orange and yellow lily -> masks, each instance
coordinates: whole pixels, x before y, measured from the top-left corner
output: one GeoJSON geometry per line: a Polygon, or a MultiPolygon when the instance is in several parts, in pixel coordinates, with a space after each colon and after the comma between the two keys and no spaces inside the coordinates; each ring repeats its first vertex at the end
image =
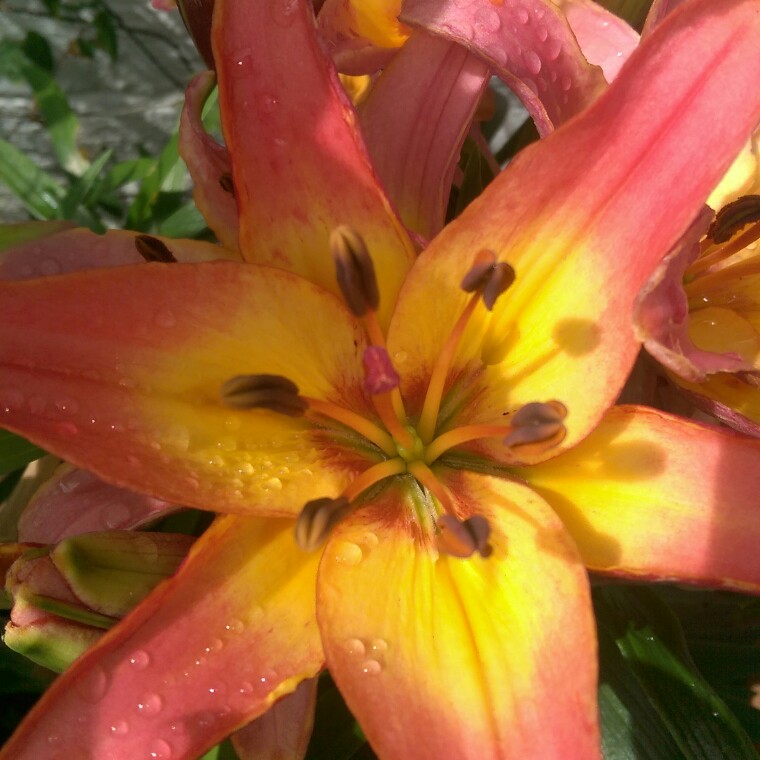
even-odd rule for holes
{"type": "Polygon", "coordinates": [[[374,174],[351,107],[315,34],[310,4],[218,1],[214,38],[224,128],[240,219],[238,245],[247,262],[159,263],[117,267],[0,285],[0,419],[4,425],[113,483],[167,500],[222,513],[179,569],[57,681],[2,751],[1,757],[193,757],[269,709],[327,666],[378,755],[385,758],[592,758],[600,756],[596,701],[596,641],[586,570],[637,578],[669,578],[758,592],[760,443],[641,407],[612,407],[640,347],[631,325],[635,296],[663,256],[679,239],[760,118],[759,1],[695,0],[672,14],[632,56],[609,89],[585,112],[522,154],[418,256],[374,174]],[[733,117],[702,129],[717,108],[733,117]]]}

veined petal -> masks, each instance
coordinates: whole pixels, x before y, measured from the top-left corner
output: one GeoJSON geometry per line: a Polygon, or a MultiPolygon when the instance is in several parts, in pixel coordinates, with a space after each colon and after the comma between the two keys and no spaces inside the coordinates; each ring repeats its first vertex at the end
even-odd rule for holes
{"type": "Polygon", "coordinates": [[[268,711],[233,735],[231,741],[240,760],[302,760],[305,756],[313,726],[317,694],[318,678],[311,678],[301,682],[294,692],[287,695],[273,705],[268,711]]]}
{"type": "Polygon", "coordinates": [[[55,682],[0,753],[6,760],[37,760],[44,757],[93,757],[131,760],[154,751],[156,757],[196,757],[223,738],[265,711],[275,700],[293,691],[304,678],[311,678],[322,668],[323,656],[314,612],[317,557],[299,550],[294,541],[292,521],[231,516],[219,519],[197,543],[175,577],[163,583],[136,609],[55,682]]]}
{"type": "Polygon", "coordinates": [[[601,67],[607,82],[611,82],[617,75],[622,65],[638,45],[639,36],[629,24],[593,0],[560,0],[556,3],[566,18],[576,38],[585,58],[592,64],[601,67]]]}
{"type": "Polygon", "coordinates": [[[519,472],[558,513],[577,544],[587,566],[593,570],[631,577],[674,580],[760,592],[760,565],[757,561],[757,548],[760,541],[760,513],[757,508],[757,496],[760,485],[760,442],[643,407],[612,407],[597,429],[576,448],[545,464],[524,468],[519,472]]]}
{"type": "Polygon", "coordinates": [[[407,226],[427,239],[442,228],[453,175],[461,147],[478,103],[490,76],[490,69],[460,45],[417,31],[410,38],[375,83],[360,110],[363,133],[377,170],[407,226]]]}
{"type": "Polygon", "coordinates": [[[240,249],[245,260],[289,269],[336,293],[338,288],[328,242],[330,232],[341,223],[350,226],[364,237],[375,265],[381,295],[380,308],[384,322],[389,318],[400,286],[414,254],[407,235],[380,186],[356,126],[356,114],[316,36],[310,1],[302,0],[286,3],[254,3],[219,0],[214,28],[220,98],[226,142],[232,156],[235,191],[240,214],[240,249]]]}
{"type": "Polygon", "coordinates": [[[596,641],[586,576],[574,545],[548,506],[522,485],[471,473],[444,471],[440,474],[451,490],[463,514],[484,514],[491,527],[492,556],[463,559],[440,555],[413,535],[414,530],[398,513],[399,492],[393,489],[340,524],[325,551],[318,575],[318,618],[329,670],[372,745],[381,757],[409,759],[451,757],[466,759],[532,757],[585,760],[599,756],[596,708],[596,641]]]}
{"type": "Polygon", "coordinates": [[[204,105],[216,82],[213,72],[206,72],[196,76],[191,82],[187,89],[179,127],[179,151],[194,182],[193,199],[208,224],[222,244],[234,250],[238,250],[238,212],[233,188],[223,186],[227,180],[232,183],[230,156],[226,148],[211,138],[206,131],[201,118],[204,105]]]}
{"type": "Polygon", "coordinates": [[[153,264],[98,270],[19,283],[0,283],[0,307],[5,325],[0,334],[0,424],[112,482],[176,503],[219,511],[293,515],[314,495],[337,496],[356,472],[356,462],[324,444],[309,422],[264,410],[233,410],[222,404],[220,388],[232,376],[265,373],[287,376],[307,396],[332,400],[364,413],[372,405],[361,394],[364,332],[339,300],[296,275],[267,267],[219,262],[199,265],[153,264]]]}
{"type": "Polygon", "coordinates": [[[462,45],[483,59],[522,101],[535,122],[540,134],[546,135],[554,128],[582,110],[604,90],[605,82],[601,70],[586,61],[565,16],[551,0],[531,0],[519,4],[511,2],[494,3],[489,0],[477,0],[464,6],[456,0],[406,0],[401,17],[403,21],[462,45]]]}
{"type": "MultiPolygon", "coordinates": [[[[0,255],[0,280],[22,280],[68,273],[94,268],[120,266],[146,262],[136,247],[136,239],[143,236],[139,233],[112,229],[102,236],[84,228],[66,230],[9,248],[0,255]]],[[[166,247],[179,262],[195,262],[239,259],[234,251],[206,242],[149,235],[148,237],[158,241],[166,247]]]]}
{"type": "Polygon", "coordinates": [[[466,390],[473,403],[459,415],[459,422],[502,419],[503,412],[529,402],[557,399],[567,406],[565,449],[586,435],[619,392],[639,348],[632,329],[633,300],[652,271],[692,221],[760,118],[760,90],[754,86],[760,75],[757,39],[760,16],[757,1],[699,0],[672,14],[634,53],[602,97],[569,125],[525,150],[421,255],[405,283],[389,334],[390,355],[408,357],[402,376],[408,396],[428,374],[469,297],[458,286],[479,251],[489,248],[514,268],[517,280],[489,314],[480,306],[465,335],[453,375],[473,361],[474,383],[466,390]],[[716,104],[731,119],[713,120],[716,104]],[[696,166],[693,156],[705,157],[696,166]]]}
{"type": "Polygon", "coordinates": [[[19,541],[54,544],[66,537],[88,532],[121,529],[125,530],[135,528],[179,508],[162,500],[108,484],[90,472],[64,464],[59,467],[53,475],[32,497],[22,513],[18,523],[19,541]]]}

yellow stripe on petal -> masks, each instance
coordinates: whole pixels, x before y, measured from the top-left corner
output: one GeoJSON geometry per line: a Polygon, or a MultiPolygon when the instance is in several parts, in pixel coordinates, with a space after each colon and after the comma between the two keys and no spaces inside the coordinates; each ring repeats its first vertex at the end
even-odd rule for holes
{"type": "Polygon", "coordinates": [[[130,760],[154,752],[157,757],[197,757],[242,725],[262,714],[279,698],[294,691],[303,679],[313,677],[322,668],[323,656],[314,612],[317,556],[300,551],[294,542],[292,521],[234,517],[221,518],[200,538],[176,575],[164,583],[55,682],[0,754],[3,760],[37,760],[54,756],[77,758],[90,757],[130,760]]]}
{"type": "Polygon", "coordinates": [[[642,407],[612,407],[596,431],[574,449],[547,463],[518,471],[558,513],[576,542],[586,564],[593,570],[632,577],[666,579],[760,592],[760,565],[757,561],[757,548],[760,543],[760,514],[757,495],[760,490],[760,442],[642,407]]]}
{"type": "Polygon", "coordinates": [[[0,304],[6,325],[0,338],[0,423],[110,481],[178,503],[218,511],[295,515],[309,498],[338,496],[354,475],[358,463],[326,443],[312,423],[263,410],[230,409],[221,402],[221,386],[234,375],[266,373],[285,376],[296,383],[303,394],[365,412],[371,403],[362,397],[364,333],[338,299],[289,272],[250,265],[217,263],[196,265],[167,264],[124,267],[0,286],[0,304]]]}
{"type": "Polygon", "coordinates": [[[462,559],[438,554],[416,538],[400,516],[400,490],[390,488],[368,508],[360,510],[339,526],[326,548],[318,578],[318,618],[330,672],[373,747],[381,757],[418,759],[448,757],[469,760],[525,757],[590,759],[599,756],[596,708],[596,642],[586,577],[573,544],[544,502],[525,487],[479,475],[443,471],[443,482],[451,489],[463,514],[480,513],[490,522],[492,555],[462,559]]]}

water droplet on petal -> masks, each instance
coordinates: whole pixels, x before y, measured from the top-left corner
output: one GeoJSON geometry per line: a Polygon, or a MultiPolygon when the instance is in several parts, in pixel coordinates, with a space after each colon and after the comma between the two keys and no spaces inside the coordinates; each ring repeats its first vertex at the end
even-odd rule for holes
{"type": "Polygon", "coordinates": [[[372,659],[368,659],[363,662],[361,666],[362,672],[368,675],[375,675],[379,674],[382,670],[382,665],[376,660],[372,659]]]}
{"type": "Polygon", "coordinates": [[[254,689],[252,684],[247,681],[240,684],[239,693],[246,696],[252,694],[254,689]]]}
{"type": "Polygon", "coordinates": [[[54,746],[57,745],[60,741],[60,735],[54,733],[47,736],[47,742],[50,746],[54,746]]]}
{"type": "Polygon", "coordinates": [[[546,57],[549,61],[553,61],[559,58],[560,54],[562,50],[562,46],[561,42],[557,39],[551,39],[547,44],[545,53],[546,57]]]}
{"type": "Polygon", "coordinates": [[[363,656],[366,652],[366,648],[364,644],[360,639],[356,638],[351,638],[345,642],[345,648],[348,653],[353,656],[363,656]]]}
{"type": "Polygon", "coordinates": [[[77,683],[76,689],[81,697],[87,702],[94,704],[98,703],[104,696],[106,692],[108,684],[108,679],[105,671],[101,668],[96,668],[77,683]]]}
{"type": "Polygon", "coordinates": [[[492,8],[485,6],[476,11],[475,16],[475,27],[482,29],[489,33],[497,33],[501,27],[501,19],[498,13],[492,8]]]}
{"type": "Polygon", "coordinates": [[[338,541],[334,547],[334,557],[335,561],[348,566],[354,566],[361,562],[363,555],[362,549],[355,543],[347,541],[338,541]]]}
{"type": "Polygon", "coordinates": [[[562,90],[566,92],[570,90],[572,86],[572,82],[569,76],[562,76],[559,83],[562,90]]]}
{"type": "Polygon", "coordinates": [[[272,490],[282,490],[282,481],[277,477],[271,477],[266,480],[263,486],[265,491],[272,490]]]}
{"type": "Polygon", "coordinates": [[[158,759],[162,758],[167,759],[172,757],[172,748],[164,739],[158,739],[150,744],[148,757],[152,759],[154,758],[158,759]]]}
{"type": "Polygon", "coordinates": [[[74,436],[78,434],[79,430],[78,426],[73,423],[69,422],[62,422],[55,425],[56,430],[59,434],[67,436],[74,436]]]}
{"type": "Polygon", "coordinates": [[[75,414],[78,409],[78,403],[72,399],[68,398],[63,398],[56,401],[55,404],[56,409],[61,412],[67,414],[75,414]]]}
{"type": "Polygon", "coordinates": [[[267,93],[259,97],[259,104],[261,111],[265,114],[271,114],[277,109],[278,101],[274,95],[267,93]]]}
{"type": "Polygon", "coordinates": [[[523,54],[525,62],[529,70],[532,74],[537,75],[541,71],[542,65],[540,57],[532,50],[526,50],[523,54]]]}
{"type": "Polygon", "coordinates": [[[545,42],[549,37],[549,33],[547,28],[541,25],[536,28],[536,33],[538,38],[541,42],[545,42]]]}
{"type": "Polygon", "coordinates": [[[144,670],[150,663],[150,656],[145,650],[135,650],[129,657],[130,664],[137,670],[144,670]]]}
{"type": "Polygon", "coordinates": [[[253,58],[250,49],[246,49],[239,51],[231,57],[235,60],[235,65],[232,70],[233,75],[237,78],[250,77],[254,70],[253,62],[253,58]]]}
{"type": "Polygon", "coordinates": [[[123,736],[128,733],[129,729],[128,724],[124,721],[119,721],[109,727],[112,735],[117,736],[123,736]]]}
{"type": "Polygon", "coordinates": [[[367,532],[362,536],[361,541],[362,546],[366,553],[367,551],[374,549],[378,545],[379,541],[377,535],[373,532],[367,532]]]}
{"type": "Polygon", "coordinates": [[[530,20],[530,16],[528,10],[522,6],[518,6],[515,10],[515,15],[517,19],[520,24],[528,24],[530,20]]]}
{"type": "Polygon", "coordinates": [[[131,515],[131,511],[127,505],[120,503],[111,503],[103,510],[103,517],[105,525],[108,529],[113,529],[125,525],[131,515]]]}
{"type": "Polygon", "coordinates": [[[370,647],[371,652],[376,655],[381,655],[385,653],[388,648],[388,644],[386,640],[381,638],[377,638],[372,640],[370,647]]]}
{"type": "Polygon", "coordinates": [[[159,695],[154,693],[148,693],[137,704],[137,711],[141,716],[151,717],[157,715],[161,710],[163,706],[163,701],[159,695]]]}
{"type": "Polygon", "coordinates": [[[24,396],[20,391],[10,388],[2,388],[0,391],[0,407],[5,413],[9,413],[15,409],[20,408],[24,402],[24,396]]]}

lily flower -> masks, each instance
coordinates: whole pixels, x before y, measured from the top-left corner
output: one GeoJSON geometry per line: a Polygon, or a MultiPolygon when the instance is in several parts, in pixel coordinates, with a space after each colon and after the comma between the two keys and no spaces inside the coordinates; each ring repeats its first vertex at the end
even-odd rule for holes
{"type": "Polygon", "coordinates": [[[757,320],[760,303],[760,250],[760,166],[758,142],[760,133],[756,133],[708,201],[718,212],[706,207],[676,248],[667,257],[639,296],[635,313],[636,328],[648,351],[665,367],[668,377],[696,406],[742,432],[760,437],[760,389],[757,378],[760,367],[760,325],[757,320]]]}
{"type": "Polygon", "coordinates": [[[238,243],[247,262],[148,263],[0,284],[0,417],[2,424],[113,483],[166,500],[222,513],[178,569],[56,681],[0,754],[14,760],[48,757],[193,757],[260,715],[327,667],[380,757],[594,758],[600,755],[596,702],[596,639],[586,571],[760,590],[758,494],[760,443],[645,408],[612,406],[640,347],[630,325],[635,295],[689,224],[760,118],[757,0],[697,0],[676,11],[637,49],[608,90],[589,109],[524,152],[418,257],[373,171],[354,113],[316,36],[309,3],[218,1],[214,41],[223,123],[240,217],[238,243]],[[701,128],[717,108],[733,117],[701,128]]]}

